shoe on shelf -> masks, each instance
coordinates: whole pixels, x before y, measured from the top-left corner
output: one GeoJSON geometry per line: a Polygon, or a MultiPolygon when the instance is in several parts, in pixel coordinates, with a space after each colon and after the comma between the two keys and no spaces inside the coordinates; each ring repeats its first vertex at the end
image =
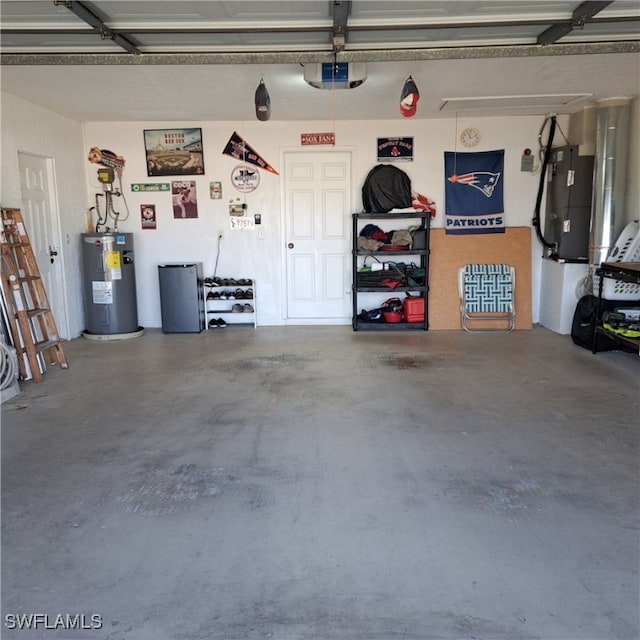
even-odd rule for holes
{"type": "Polygon", "coordinates": [[[227,326],[227,322],[222,318],[221,317],[216,320],[218,328],[223,328],[227,326]]]}
{"type": "Polygon", "coordinates": [[[248,288],[244,293],[244,297],[247,299],[253,299],[254,295],[253,290],[252,288],[248,288]]]}
{"type": "Polygon", "coordinates": [[[208,323],[208,327],[211,329],[218,328],[219,326],[218,321],[215,319],[210,319],[208,323]]]}
{"type": "Polygon", "coordinates": [[[243,309],[245,313],[253,313],[254,311],[254,309],[252,305],[248,303],[245,303],[244,305],[244,309],[243,309]]]}
{"type": "Polygon", "coordinates": [[[237,303],[232,306],[232,312],[238,313],[244,311],[244,308],[242,304],[237,303]]]}
{"type": "Polygon", "coordinates": [[[237,288],[235,291],[235,298],[238,299],[244,299],[245,297],[245,293],[242,288],[237,288]]]}
{"type": "Polygon", "coordinates": [[[207,294],[206,298],[207,300],[211,300],[215,299],[215,296],[213,292],[211,291],[210,290],[207,294]]]}

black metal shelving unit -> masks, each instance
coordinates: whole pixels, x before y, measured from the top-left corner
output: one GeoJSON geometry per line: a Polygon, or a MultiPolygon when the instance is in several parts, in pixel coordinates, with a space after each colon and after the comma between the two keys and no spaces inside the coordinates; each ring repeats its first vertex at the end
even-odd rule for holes
{"type": "Polygon", "coordinates": [[[354,331],[365,330],[387,331],[428,330],[430,324],[428,319],[430,232],[431,214],[427,212],[403,213],[377,213],[352,213],[352,325],[354,331]],[[402,292],[407,293],[417,293],[424,298],[424,320],[420,322],[408,322],[404,321],[397,323],[373,322],[364,322],[358,318],[361,293],[375,293],[388,294],[391,298],[402,292]],[[396,251],[372,251],[358,250],[357,245],[360,222],[374,220],[388,222],[385,226],[397,229],[398,221],[409,221],[408,226],[414,226],[419,219],[419,228],[426,230],[426,241],[424,249],[416,249],[396,251]],[[425,270],[425,280],[423,285],[415,286],[399,286],[391,289],[382,285],[378,286],[362,285],[358,283],[358,258],[371,256],[383,262],[395,259],[413,257],[418,259],[417,265],[425,270]]]}

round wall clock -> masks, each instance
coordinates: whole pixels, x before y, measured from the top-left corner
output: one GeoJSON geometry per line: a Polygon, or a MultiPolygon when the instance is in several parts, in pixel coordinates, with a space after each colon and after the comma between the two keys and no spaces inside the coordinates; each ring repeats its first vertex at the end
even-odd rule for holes
{"type": "Polygon", "coordinates": [[[481,136],[480,132],[477,128],[473,127],[468,127],[463,130],[460,136],[460,141],[464,146],[469,147],[473,147],[477,145],[480,141],[481,136]]]}

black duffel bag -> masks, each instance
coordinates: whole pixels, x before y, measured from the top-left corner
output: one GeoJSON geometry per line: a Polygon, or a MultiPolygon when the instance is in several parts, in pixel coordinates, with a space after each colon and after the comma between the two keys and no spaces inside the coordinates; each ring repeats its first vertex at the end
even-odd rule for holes
{"type": "MultiPolygon", "coordinates": [[[[576,306],[572,323],[571,334],[572,339],[575,344],[586,349],[592,350],[595,327],[602,323],[602,318],[597,318],[598,297],[593,295],[586,295],[580,298],[576,306]]],[[[637,352],[637,348],[626,347],[619,342],[602,333],[598,333],[596,338],[597,342],[596,347],[596,352],[618,350],[637,352]]],[[[601,314],[619,307],[633,307],[640,306],[640,301],[616,301],[601,299],[601,314]]]]}

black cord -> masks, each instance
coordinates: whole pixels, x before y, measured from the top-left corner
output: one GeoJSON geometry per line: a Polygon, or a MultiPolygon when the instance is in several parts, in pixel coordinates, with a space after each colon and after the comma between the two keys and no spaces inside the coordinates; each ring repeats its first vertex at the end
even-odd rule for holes
{"type": "Polygon", "coordinates": [[[381,262],[378,257],[373,255],[374,254],[369,254],[365,255],[362,266],[364,267],[368,266],[366,264],[367,258],[371,258],[370,257],[377,261],[378,263],[382,263],[381,262]]]}
{"type": "Polygon", "coordinates": [[[541,244],[546,248],[554,250],[557,249],[557,244],[548,242],[544,237],[540,225],[540,211],[542,198],[544,190],[546,173],[551,154],[551,149],[557,124],[555,115],[550,116],[551,121],[548,140],[545,149],[544,157],[541,170],[538,191],[536,201],[534,217],[532,223],[536,231],[536,234],[541,244]]]}

